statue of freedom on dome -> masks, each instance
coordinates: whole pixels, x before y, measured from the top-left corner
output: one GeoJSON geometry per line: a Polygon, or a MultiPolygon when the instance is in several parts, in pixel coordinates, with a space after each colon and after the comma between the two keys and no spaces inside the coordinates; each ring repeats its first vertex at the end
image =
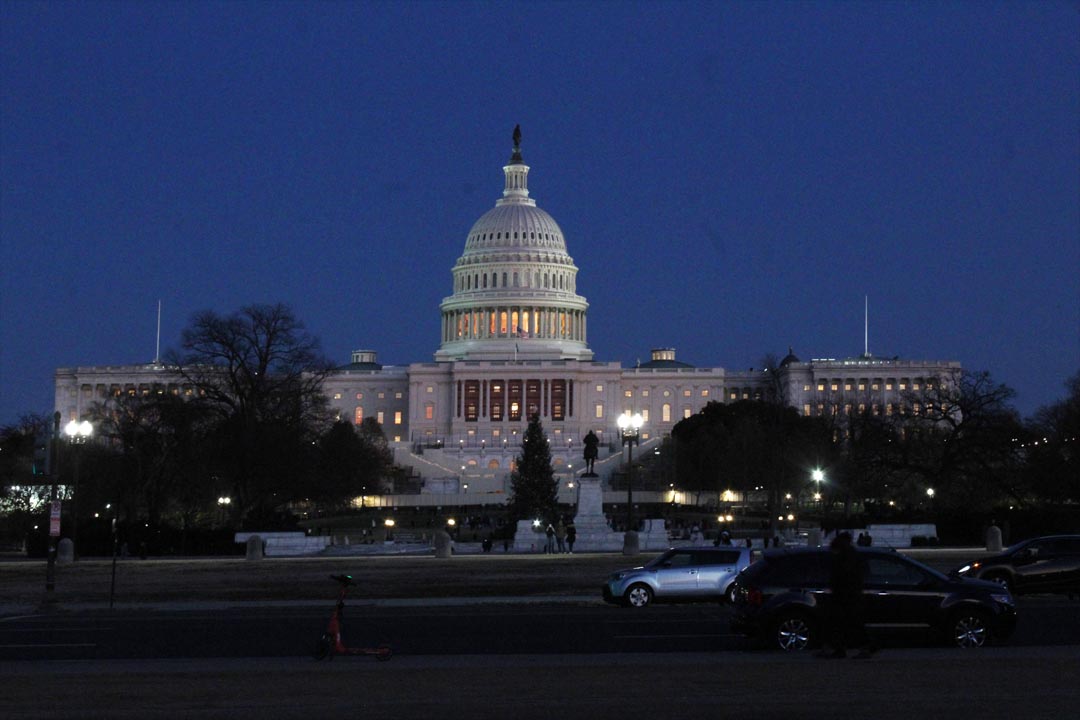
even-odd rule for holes
{"type": "Polygon", "coordinates": [[[513,141],[515,149],[520,147],[521,135],[520,124],[516,124],[513,133],[513,141]]]}

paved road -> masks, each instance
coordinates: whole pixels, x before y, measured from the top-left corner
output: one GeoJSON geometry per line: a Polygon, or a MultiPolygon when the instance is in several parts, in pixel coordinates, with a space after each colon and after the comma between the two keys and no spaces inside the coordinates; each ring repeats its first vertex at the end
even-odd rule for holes
{"type": "MultiPolygon", "coordinates": [[[[693,651],[739,651],[753,646],[728,630],[730,609],[712,604],[664,605],[638,610],[609,606],[595,600],[571,599],[561,602],[506,604],[458,599],[456,604],[396,601],[364,602],[347,607],[344,638],[351,645],[390,643],[399,655],[682,652],[693,651]]],[[[0,620],[0,660],[43,660],[224,657],[293,657],[306,655],[325,626],[330,607],[305,604],[148,611],[132,609],[34,614],[0,620]]],[[[1020,626],[1007,644],[1016,647],[1080,645],[1080,603],[1057,595],[1019,598],[1020,626]]],[[[888,647],[933,647],[939,640],[929,634],[894,631],[881,639],[888,647]]]]}
{"type": "Polygon", "coordinates": [[[833,661],[766,653],[665,653],[585,655],[479,655],[405,656],[380,664],[368,658],[342,658],[326,664],[297,658],[155,661],[0,663],[4,686],[0,709],[6,720],[186,718],[190,719],[311,718],[513,718],[573,720],[700,718],[751,718],[758,720],[805,718],[872,718],[876,720],[959,717],[1049,719],[1073,718],[1080,703],[1080,674],[1076,647],[1053,648],[993,648],[977,653],[930,649],[897,649],[868,661],[833,661]]]}

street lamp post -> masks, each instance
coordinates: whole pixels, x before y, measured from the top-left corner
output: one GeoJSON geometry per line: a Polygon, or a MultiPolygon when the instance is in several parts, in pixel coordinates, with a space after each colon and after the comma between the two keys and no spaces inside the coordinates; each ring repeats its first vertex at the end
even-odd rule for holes
{"type": "Polygon", "coordinates": [[[639,414],[624,414],[619,416],[617,423],[621,433],[622,443],[628,447],[628,472],[627,495],[627,532],[634,531],[632,495],[633,477],[633,463],[632,458],[633,446],[639,444],[640,430],[643,424],[643,417],[639,414]]]}
{"type": "Polygon", "coordinates": [[[65,426],[64,431],[67,436],[71,445],[76,446],[74,462],[74,480],[72,536],[73,544],[73,561],[78,559],[80,546],[78,534],[79,511],[78,507],[80,495],[79,485],[80,473],[80,463],[81,451],[79,447],[89,439],[93,432],[93,426],[88,420],[80,421],[72,420],[65,426]]]}

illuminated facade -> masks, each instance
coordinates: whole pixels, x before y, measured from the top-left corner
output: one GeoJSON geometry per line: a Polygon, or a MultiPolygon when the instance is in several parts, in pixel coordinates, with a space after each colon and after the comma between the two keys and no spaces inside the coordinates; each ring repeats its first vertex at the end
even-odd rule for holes
{"type": "MultiPolygon", "coordinates": [[[[432,361],[399,366],[381,366],[374,351],[362,350],[324,382],[327,396],[338,417],[357,423],[374,416],[395,448],[395,459],[423,479],[425,493],[503,493],[509,488],[509,476],[529,416],[539,415],[550,440],[556,472],[569,479],[581,466],[581,439],[590,429],[602,439],[598,473],[606,476],[617,464],[621,448],[615,419],[625,411],[643,414],[642,442],[666,436],[677,422],[701,410],[707,403],[778,397],[805,415],[840,415],[862,411],[887,414],[899,408],[905,394],[943,381],[961,367],[956,362],[883,360],[865,356],[853,359],[800,361],[790,353],[776,373],[699,368],[677,361],[673,348],[653,349],[651,361],[631,368],[595,360],[587,342],[587,301],[577,291],[577,271],[559,224],[529,196],[528,175],[516,137],[513,155],[504,169],[505,183],[501,199],[470,228],[462,255],[452,269],[452,293],[440,303],[440,344],[432,361]]],[[[120,394],[189,393],[165,365],[60,368],[55,372],[56,408],[65,419],[82,417],[92,404],[120,394]]]]}

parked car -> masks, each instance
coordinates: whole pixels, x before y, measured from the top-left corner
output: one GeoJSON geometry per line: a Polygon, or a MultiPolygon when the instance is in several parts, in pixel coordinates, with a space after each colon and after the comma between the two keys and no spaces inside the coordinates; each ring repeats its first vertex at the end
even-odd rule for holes
{"type": "Polygon", "coordinates": [[[1015,594],[1046,592],[1080,593],[1080,535],[1056,535],[1029,539],[1010,546],[1000,554],[967,563],[952,572],[959,577],[974,577],[999,583],[1015,594]]]}
{"type": "MultiPolygon", "coordinates": [[[[858,552],[864,568],[863,602],[866,625],[871,632],[875,627],[935,629],[959,647],[981,647],[993,638],[1005,639],[1012,633],[1016,622],[1015,602],[1007,589],[990,582],[950,577],[889,549],[858,548],[858,552]]],[[[828,548],[785,548],[770,551],[736,577],[732,628],[737,632],[764,639],[786,651],[796,651],[819,645],[823,638],[831,600],[829,585],[832,558],[828,548]]]]}
{"type": "Polygon", "coordinates": [[[751,563],[751,549],[744,547],[718,546],[714,547],[683,547],[670,549],[642,566],[612,573],[602,587],[603,598],[608,602],[641,608],[655,601],[684,601],[730,599],[733,582],[736,575],[751,563]]]}

